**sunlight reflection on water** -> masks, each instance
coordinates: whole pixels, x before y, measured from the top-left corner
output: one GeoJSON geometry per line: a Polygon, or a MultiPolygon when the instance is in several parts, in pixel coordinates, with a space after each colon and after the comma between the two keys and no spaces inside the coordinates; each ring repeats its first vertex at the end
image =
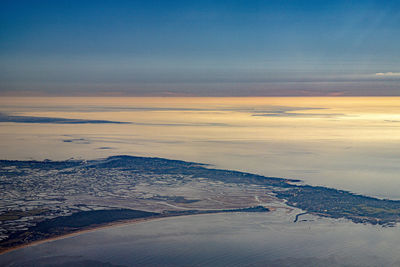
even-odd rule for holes
{"type": "Polygon", "coordinates": [[[0,112],[5,116],[15,116],[61,118],[85,120],[103,120],[129,122],[129,124],[104,124],[100,123],[74,124],[0,122],[0,157],[4,159],[41,159],[96,158],[122,154],[161,157],[214,164],[218,168],[241,170],[268,176],[299,178],[310,184],[333,187],[374,196],[400,199],[400,98],[366,98],[289,97],[285,98],[4,98],[0,99],[0,112]]]}
{"type": "Polygon", "coordinates": [[[379,226],[363,225],[335,220],[323,219],[310,216],[307,222],[292,223],[294,214],[289,216],[284,212],[277,211],[269,214],[241,214],[237,213],[227,214],[201,215],[164,219],[143,223],[126,225],[103,229],[14,251],[0,257],[0,261],[6,266],[12,262],[20,264],[28,259],[30,263],[47,263],[80,262],[87,260],[97,261],[93,265],[106,262],[131,266],[165,265],[170,266],[242,266],[246,265],[277,266],[398,266],[400,259],[398,252],[400,236],[400,228],[383,228],[379,226]]]}

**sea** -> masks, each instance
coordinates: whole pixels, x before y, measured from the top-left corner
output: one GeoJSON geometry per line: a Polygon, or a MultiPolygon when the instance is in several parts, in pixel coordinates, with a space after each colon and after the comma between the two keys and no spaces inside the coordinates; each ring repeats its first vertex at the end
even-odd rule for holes
{"type": "Polygon", "coordinates": [[[297,223],[293,223],[293,216],[281,210],[270,213],[234,213],[190,216],[170,218],[106,228],[15,250],[0,256],[1,266],[105,266],[111,267],[118,266],[325,266],[400,266],[399,246],[400,242],[400,227],[384,228],[377,226],[357,224],[345,221],[317,218],[309,215],[297,223]]]}
{"type": "MultiPolygon", "coordinates": [[[[400,97],[248,97],[244,98],[154,97],[1,97],[0,102],[0,159],[39,160],[94,159],[117,155],[147,156],[206,163],[216,168],[244,171],[267,176],[300,179],[305,184],[318,185],[351,191],[355,193],[381,198],[400,199],[400,97]]],[[[216,214],[171,218],[103,229],[14,251],[1,256],[0,262],[18,266],[27,263],[23,260],[60,259],[60,262],[84,261],[88,264],[135,265],[234,266],[253,265],[286,266],[400,266],[398,251],[400,244],[400,228],[356,224],[343,220],[311,218],[293,224],[294,213],[287,214],[283,211],[275,211],[267,214],[216,214]]]]}

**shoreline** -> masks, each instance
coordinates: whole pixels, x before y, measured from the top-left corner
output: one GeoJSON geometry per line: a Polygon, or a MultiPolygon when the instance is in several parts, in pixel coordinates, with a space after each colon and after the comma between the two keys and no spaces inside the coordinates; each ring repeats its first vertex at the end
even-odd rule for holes
{"type": "MultiPolygon", "coordinates": [[[[158,220],[166,219],[176,217],[181,217],[201,215],[210,215],[222,213],[241,213],[241,210],[234,210],[230,211],[226,210],[226,211],[215,212],[211,212],[188,214],[162,214],[151,217],[136,218],[134,219],[116,221],[98,225],[94,225],[83,228],[82,229],[48,238],[37,240],[27,243],[19,245],[6,248],[4,250],[0,250],[0,256],[9,252],[27,247],[38,245],[53,241],[71,237],[90,232],[96,231],[101,229],[105,229],[129,224],[136,224],[141,223],[158,220]]],[[[270,209],[268,212],[276,210],[274,209],[270,209]]]]}
{"type": "MultiPolygon", "coordinates": [[[[336,219],[343,218],[348,219],[355,223],[368,223],[373,225],[390,226],[400,222],[400,201],[385,199],[379,199],[323,186],[301,185],[291,184],[299,180],[285,178],[269,177],[238,171],[207,168],[207,166],[185,161],[123,155],[119,155],[92,161],[45,161],[41,162],[33,161],[17,161],[11,163],[19,168],[27,167],[34,168],[57,169],[88,167],[92,170],[99,168],[109,168],[117,173],[123,173],[128,166],[129,171],[142,171],[146,174],[150,170],[152,175],[161,174],[202,177],[222,183],[233,183],[268,186],[267,192],[287,205],[321,217],[327,217],[336,219]]],[[[158,213],[136,210],[119,209],[114,210],[82,211],[69,216],[60,216],[44,222],[40,227],[32,227],[25,232],[19,232],[4,243],[6,245],[0,247],[0,255],[17,249],[79,234],[102,228],[131,223],[135,223],[172,217],[212,213],[271,211],[263,206],[255,206],[246,208],[215,210],[197,210],[171,211],[164,213],[158,213]],[[111,213],[112,217],[106,217],[111,213]],[[76,222],[76,218],[82,219],[76,222]]],[[[0,161],[5,166],[10,166],[10,161],[0,161]]],[[[102,173],[94,172],[95,175],[103,175],[102,173]]],[[[297,222],[299,215],[294,221],[297,222]]]]}
{"type": "Polygon", "coordinates": [[[43,244],[49,242],[71,237],[79,235],[84,233],[91,232],[101,229],[104,229],[127,224],[135,224],[144,222],[164,219],[168,218],[173,217],[200,215],[200,214],[187,214],[183,215],[174,215],[168,216],[140,218],[128,220],[111,222],[106,224],[90,226],[86,228],[68,233],[52,237],[34,241],[29,243],[19,245],[11,247],[5,249],[0,251],[0,256],[9,252],[27,247],[43,244]]]}

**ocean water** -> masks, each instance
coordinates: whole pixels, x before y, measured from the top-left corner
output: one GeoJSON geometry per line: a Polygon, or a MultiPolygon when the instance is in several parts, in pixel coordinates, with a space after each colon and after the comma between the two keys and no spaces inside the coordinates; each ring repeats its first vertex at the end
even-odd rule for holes
{"type": "Polygon", "coordinates": [[[400,97],[343,97],[225,98],[88,98],[37,98],[0,98],[0,159],[41,159],[64,160],[69,158],[90,159],[123,154],[143,156],[154,156],[213,164],[217,168],[241,170],[268,176],[298,178],[309,184],[326,186],[348,190],[358,193],[385,198],[400,199],[400,97]],[[106,120],[116,122],[128,122],[125,124],[94,122],[90,120],[106,120]],[[79,124],[63,121],[59,118],[81,120],[79,124]]]}
{"type": "Polygon", "coordinates": [[[400,266],[400,257],[398,250],[400,243],[400,228],[383,228],[379,226],[361,225],[343,221],[318,218],[308,215],[299,222],[293,223],[295,213],[289,214],[282,210],[269,213],[237,213],[190,216],[164,219],[134,224],[130,224],[102,229],[13,251],[0,256],[0,265],[5,266],[400,266]]]}
{"type": "MultiPolygon", "coordinates": [[[[219,168],[240,170],[270,176],[302,179],[305,183],[340,188],[367,195],[400,200],[400,98],[330,98],[320,97],[298,98],[43,98],[0,98],[0,158],[22,160],[31,159],[40,160],[91,159],[123,154],[160,157],[207,163],[219,168]]],[[[299,222],[293,222],[298,210],[279,209],[270,213],[250,214],[240,213],[201,215],[163,219],[102,229],[9,252],[0,256],[0,266],[133,266],[137,265],[202,266],[249,266],[399,266],[400,228],[356,224],[343,220],[320,218],[309,215],[301,216],[299,222]]]]}

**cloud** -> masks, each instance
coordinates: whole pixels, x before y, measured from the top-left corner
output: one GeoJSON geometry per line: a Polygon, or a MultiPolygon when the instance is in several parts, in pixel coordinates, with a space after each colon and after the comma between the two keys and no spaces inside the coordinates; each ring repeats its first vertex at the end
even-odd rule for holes
{"type": "Polygon", "coordinates": [[[377,73],[374,75],[381,77],[400,77],[400,72],[387,72],[383,73],[377,73]]]}

